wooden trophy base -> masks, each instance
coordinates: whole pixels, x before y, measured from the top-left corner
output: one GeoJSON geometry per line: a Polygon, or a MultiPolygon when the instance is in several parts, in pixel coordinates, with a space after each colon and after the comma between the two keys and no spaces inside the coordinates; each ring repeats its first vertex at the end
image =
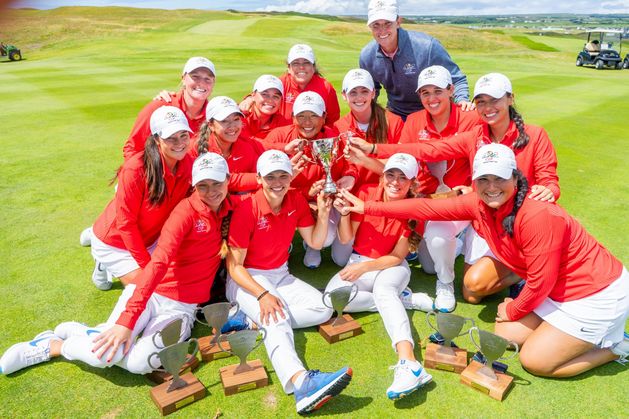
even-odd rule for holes
{"type": "Polygon", "coordinates": [[[439,193],[435,193],[427,195],[427,198],[434,199],[443,199],[455,197],[459,195],[460,195],[460,191],[454,190],[452,190],[448,192],[439,193]]]}
{"type": "Polygon", "coordinates": [[[150,392],[153,400],[163,416],[168,415],[189,404],[206,396],[206,389],[200,381],[190,372],[180,377],[189,384],[182,388],[167,392],[170,382],[166,382],[157,386],[152,388],[150,392]]]}
{"type": "Polygon", "coordinates": [[[245,391],[263,387],[268,385],[268,376],[262,362],[258,359],[246,363],[253,368],[252,370],[236,374],[234,372],[239,364],[235,364],[220,368],[220,375],[224,390],[225,395],[231,395],[245,391]]]}
{"type": "MultiPolygon", "coordinates": [[[[203,361],[207,362],[231,356],[230,352],[225,352],[220,349],[218,343],[210,344],[213,337],[213,335],[198,338],[199,348],[199,352],[201,353],[201,357],[203,361]]],[[[230,343],[226,340],[222,340],[221,345],[227,350],[231,350],[230,343]]]]}
{"type": "Polygon", "coordinates": [[[349,314],[344,314],[336,326],[332,325],[335,319],[333,318],[319,326],[319,332],[330,344],[335,343],[348,338],[356,336],[363,333],[363,331],[359,323],[352,318],[349,314]]]}
{"type": "Polygon", "coordinates": [[[484,366],[476,361],[472,360],[468,367],[460,374],[460,382],[482,392],[497,400],[502,401],[505,395],[509,389],[513,381],[513,377],[499,372],[495,372],[498,379],[494,380],[478,371],[484,366]]]}
{"type": "MultiPolygon", "coordinates": [[[[182,376],[187,373],[195,371],[199,367],[200,363],[197,356],[188,354],[186,361],[181,368],[179,373],[181,377],[182,376]]],[[[162,371],[153,371],[145,376],[151,381],[157,384],[163,383],[172,379],[172,374],[162,371]]]]}
{"type": "Polygon", "coordinates": [[[432,343],[428,343],[425,350],[424,357],[424,366],[427,368],[436,369],[460,373],[467,367],[467,351],[459,348],[451,348],[454,352],[454,356],[440,351],[438,350],[444,346],[432,343]]]}

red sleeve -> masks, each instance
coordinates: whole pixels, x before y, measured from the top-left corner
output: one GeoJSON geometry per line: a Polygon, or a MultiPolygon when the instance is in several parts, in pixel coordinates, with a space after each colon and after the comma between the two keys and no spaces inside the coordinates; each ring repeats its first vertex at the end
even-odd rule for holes
{"type": "Polygon", "coordinates": [[[123,156],[125,161],[135,154],[144,151],[146,140],[150,134],[150,118],[154,110],[165,104],[160,101],[153,101],[149,103],[141,110],[136,119],[130,134],[126,142],[123,147],[123,156]]]}
{"type": "Polygon", "coordinates": [[[388,119],[388,143],[395,144],[399,142],[401,138],[405,125],[403,120],[398,116],[389,112],[386,112],[391,115],[388,119]]]}
{"type": "Polygon", "coordinates": [[[124,168],[121,169],[115,200],[116,204],[116,225],[120,233],[121,238],[126,248],[131,254],[141,268],[144,268],[149,262],[151,257],[147,250],[142,236],[138,227],[138,218],[143,204],[144,206],[145,181],[145,177],[137,171],[124,168]]]}
{"type": "Polygon", "coordinates": [[[479,204],[477,194],[473,192],[468,194],[454,198],[433,200],[422,198],[406,199],[384,203],[380,202],[366,201],[364,204],[364,213],[368,215],[382,216],[401,219],[411,219],[440,221],[459,220],[473,220],[478,218],[479,214],[478,208],[479,204]]]}
{"type": "Polygon", "coordinates": [[[544,128],[538,127],[536,147],[533,153],[535,176],[535,182],[550,189],[554,193],[555,200],[559,199],[560,191],[557,169],[557,158],[555,150],[544,128]]]}
{"type": "Polygon", "coordinates": [[[446,142],[442,139],[410,143],[390,144],[377,144],[377,158],[384,158],[389,157],[396,153],[404,152],[412,155],[416,158],[423,161],[435,161],[448,160],[465,157],[469,159],[470,145],[474,138],[475,133],[464,133],[449,137],[446,137],[446,142]]]}
{"type": "Polygon", "coordinates": [[[192,210],[189,203],[186,199],[176,207],[167,220],[162,229],[158,243],[150,261],[142,271],[137,279],[136,286],[132,296],[128,301],[125,309],[116,322],[118,324],[133,329],[139,317],[146,307],[148,301],[155,289],[165,276],[170,263],[176,255],[180,245],[191,230],[193,223],[192,210]]]}
{"type": "Polygon", "coordinates": [[[403,126],[398,142],[401,144],[416,143],[417,141],[417,129],[415,121],[415,118],[411,118],[412,113],[407,119],[403,126]]]}
{"type": "Polygon", "coordinates": [[[326,99],[325,97],[326,111],[326,125],[332,126],[340,117],[340,108],[337,95],[335,90],[331,83],[326,81],[327,92],[328,94],[326,99]]]}
{"type": "Polygon", "coordinates": [[[294,198],[296,204],[298,215],[297,227],[300,228],[313,226],[315,223],[313,216],[307,201],[300,193],[296,193],[294,198]]]}
{"type": "MultiPolygon", "coordinates": [[[[362,185],[356,195],[360,200],[367,201],[369,200],[368,188],[372,188],[374,186],[372,185],[362,185]]],[[[351,214],[350,212],[350,220],[352,221],[363,222],[364,218],[364,214],[361,214],[352,212],[351,214]]]]}
{"type": "Polygon", "coordinates": [[[520,319],[540,305],[553,289],[558,278],[565,235],[567,231],[565,219],[559,216],[555,216],[547,209],[538,210],[533,214],[528,214],[521,209],[516,218],[514,238],[523,255],[526,265],[526,284],[519,296],[506,307],[508,318],[512,321],[520,319]]]}
{"type": "Polygon", "coordinates": [[[253,196],[244,201],[234,210],[230,224],[228,245],[231,247],[245,249],[249,248],[250,239],[255,227],[255,223],[256,221],[253,212],[252,204],[253,196]]]}
{"type": "Polygon", "coordinates": [[[228,188],[230,192],[241,192],[250,191],[258,189],[258,186],[256,173],[232,173],[230,176],[228,188]]]}

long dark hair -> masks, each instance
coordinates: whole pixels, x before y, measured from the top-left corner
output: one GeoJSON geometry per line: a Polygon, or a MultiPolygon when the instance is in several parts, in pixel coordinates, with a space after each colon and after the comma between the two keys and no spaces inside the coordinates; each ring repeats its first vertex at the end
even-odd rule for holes
{"type": "MultiPolygon", "coordinates": [[[[525,131],[525,127],[523,119],[520,113],[518,113],[514,106],[510,104],[509,109],[509,114],[510,120],[513,120],[519,132],[518,138],[514,141],[513,146],[513,150],[518,150],[523,148],[527,145],[529,141],[529,137],[525,131]]],[[[511,94],[507,93],[508,97],[512,96],[511,94]]]]}
{"type": "Polygon", "coordinates": [[[386,117],[386,112],[384,108],[376,102],[375,97],[371,102],[371,115],[366,135],[367,138],[372,140],[374,143],[383,144],[388,143],[388,125],[386,117]]]}
{"type": "Polygon", "coordinates": [[[199,138],[197,145],[197,151],[198,155],[204,154],[204,153],[208,152],[209,137],[212,133],[209,121],[203,123],[200,129],[199,138]]]}
{"type": "Polygon", "coordinates": [[[518,211],[521,206],[526,198],[529,189],[527,180],[520,170],[515,169],[513,172],[513,175],[516,180],[516,185],[517,191],[514,199],[515,199],[514,205],[512,210],[508,216],[504,218],[502,224],[505,231],[510,237],[513,237],[513,233],[515,218],[518,211]]]}
{"type": "MultiPolygon", "coordinates": [[[[412,231],[408,239],[409,245],[409,252],[412,253],[418,252],[417,251],[419,244],[422,239],[421,235],[415,231],[418,221],[410,218],[407,222],[407,226],[412,231]]],[[[414,198],[418,195],[414,192],[418,187],[419,185],[416,179],[414,179],[412,184],[407,193],[407,198],[414,198]]]]}
{"type": "Polygon", "coordinates": [[[163,174],[164,170],[158,144],[159,136],[156,134],[148,137],[146,141],[143,158],[146,183],[149,193],[149,202],[153,205],[157,205],[163,202],[166,194],[166,185],[163,174]]]}
{"type": "MultiPolygon", "coordinates": [[[[224,260],[228,253],[228,246],[227,242],[228,240],[229,230],[232,214],[231,209],[222,220],[221,225],[221,239],[222,237],[221,247],[219,251],[219,256],[224,260]]],[[[229,193],[225,199],[225,200],[229,200],[229,193]]]]}

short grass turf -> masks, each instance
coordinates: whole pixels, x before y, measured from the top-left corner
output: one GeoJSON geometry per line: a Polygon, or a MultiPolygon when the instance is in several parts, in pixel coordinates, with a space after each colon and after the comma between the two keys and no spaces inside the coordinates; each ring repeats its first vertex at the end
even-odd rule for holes
{"type": "MultiPolygon", "coordinates": [[[[314,47],[323,73],[338,89],[346,71],[356,66],[360,48],[371,38],[364,24],[293,16],[272,16],[223,12],[140,10],[117,8],[62,8],[49,11],[25,10],[6,12],[0,17],[2,40],[22,47],[24,62],[0,62],[1,131],[0,244],[0,352],[64,321],[76,320],[95,325],[105,320],[121,292],[119,283],[109,292],[96,291],[89,280],[93,265],[89,250],[78,246],[78,234],[98,216],[114,192],[107,184],[122,160],[121,148],[138,111],[160,89],[176,89],[181,68],[189,56],[204,55],[216,62],[218,77],[214,95],[228,95],[238,99],[248,93],[258,74],[282,74],[286,52],[294,42],[308,42],[314,47]]],[[[474,31],[455,26],[411,26],[440,38],[473,84],[482,73],[502,71],[513,80],[517,104],[526,121],[546,127],[558,153],[562,204],[625,264],[629,259],[627,216],[627,117],[629,113],[629,71],[597,70],[574,67],[574,60],[583,40],[534,36],[513,30],[474,31]]],[[[498,402],[459,383],[458,375],[433,370],[434,382],[399,402],[390,402],[384,394],[391,381],[395,356],[378,314],[355,314],[366,333],[331,346],[313,328],[295,331],[296,350],[309,368],[332,370],[351,364],[355,375],[349,387],[315,416],[370,417],[629,417],[626,367],[612,363],[572,379],[555,380],[535,377],[523,370],[516,359],[508,362],[516,384],[503,402],[498,402]]],[[[100,370],[76,363],[53,361],[0,378],[0,417],[155,417],[159,415],[149,396],[150,382],[118,368],[100,370]]],[[[271,386],[225,398],[222,391],[217,368],[234,362],[233,357],[202,365],[196,374],[209,390],[208,397],[172,415],[180,417],[212,417],[219,412],[226,417],[295,417],[294,398],[285,395],[262,347],[252,354],[263,361],[270,375],[271,386]]],[[[337,270],[326,251],[322,267],[311,272],[302,266],[303,251],[298,239],[289,263],[294,273],[321,289],[337,270]]],[[[458,292],[457,314],[475,318],[482,329],[491,330],[496,308],[504,295],[492,296],[479,306],[466,305],[458,292]]],[[[434,294],[434,278],[413,264],[412,289],[434,294]]],[[[417,341],[430,333],[422,312],[408,312],[417,341]]],[[[471,342],[465,336],[456,342],[471,351],[471,342]]],[[[202,337],[209,329],[197,325],[193,335],[202,337]]],[[[459,259],[456,272],[460,279],[462,266],[459,259]]]]}

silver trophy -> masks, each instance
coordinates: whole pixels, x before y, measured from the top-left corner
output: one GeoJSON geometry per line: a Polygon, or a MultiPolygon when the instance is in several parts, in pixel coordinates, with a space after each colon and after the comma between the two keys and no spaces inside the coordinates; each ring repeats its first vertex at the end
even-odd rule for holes
{"type": "Polygon", "coordinates": [[[337,288],[331,291],[325,292],[322,297],[323,305],[336,311],[337,315],[332,324],[333,327],[337,326],[337,322],[342,321],[343,315],[343,311],[348,304],[357,296],[358,288],[356,284],[352,284],[351,286],[345,286],[337,288]],[[329,298],[331,305],[327,305],[326,296],[329,296],[329,298]]]}
{"type": "Polygon", "coordinates": [[[451,188],[447,186],[444,182],[444,177],[448,170],[448,162],[444,160],[445,161],[429,162],[425,163],[428,169],[433,176],[438,180],[439,184],[435,192],[438,193],[446,193],[452,190],[451,188]]]}
{"type": "Polygon", "coordinates": [[[484,366],[477,371],[490,379],[496,381],[498,378],[492,367],[493,362],[499,360],[507,360],[516,356],[519,350],[518,346],[515,342],[511,342],[493,333],[482,330],[475,326],[469,329],[470,337],[474,345],[484,356],[486,361],[484,366]],[[510,357],[502,357],[509,345],[513,345],[516,349],[510,357]],[[474,337],[474,330],[476,330],[479,336],[479,342],[476,341],[474,337]]]}
{"type": "Polygon", "coordinates": [[[234,371],[234,374],[239,374],[244,372],[253,370],[254,368],[248,364],[246,360],[247,356],[263,342],[266,336],[266,331],[262,328],[255,330],[243,330],[227,335],[221,335],[218,340],[218,345],[221,350],[236,356],[240,359],[240,363],[234,371]],[[221,344],[225,341],[229,342],[230,350],[221,344]],[[262,334],[261,340],[257,341],[258,334],[262,334]]]}
{"type": "Polygon", "coordinates": [[[444,342],[438,350],[438,352],[448,355],[456,356],[455,352],[451,345],[452,340],[456,337],[461,336],[469,332],[466,330],[462,333],[461,331],[466,322],[470,322],[472,327],[476,325],[473,319],[464,317],[450,313],[446,313],[434,311],[427,312],[426,319],[429,327],[438,332],[443,337],[444,342]],[[436,327],[432,324],[430,320],[432,316],[436,316],[436,327]]]}
{"type": "Polygon", "coordinates": [[[183,320],[180,318],[174,320],[169,323],[160,331],[156,333],[152,336],[152,340],[155,347],[162,349],[169,346],[176,344],[179,340],[181,333],[182,324],[183,320]],[[162,343],[161,345],[155,340],[159,336],[161,339],[162,343]]]}
{"type": "Polygon", "coordinates": [[[168,387],[167,392],[182,388],[188,385],[185,380],[181,379],[179,374],[182,367],[187,360],[189,354],[194,356],[198,350],[198,340],[193,338],[188,341],[180,342],[166,347],[160,351],[152,353],[147,360],[150,367],[155,371],[160,371],[169,373],[173,377],[168,387]],[[155,367],[151,362],[154,356],[158,357],[163,368],[155,367]],[[190,348],[193,348],[191,353],[190,348]]]}
{"type": "Polygon", "coordinates": [[[319,139],[310,141],[313,156],[324,169],[326,176],[326,180],[324,185],[323,192],[327,194],[333,194],[337,192],[337,188],[331,176],[331,170],[333,165],[337,158],[339,145],[339,137],[331,137],[329,138],[319,139]]]}
{"type": "Polygon", "coordinates": [[[238,303],[221,302],[207,305],[196,310],[202,312],[206,321],[198,320],[201,323],[210,327],[214,334],[210,342],[211,346],[216,343],[221,332],[221,329],[228,319],[230,311],[235,308],[234,312],[238,311],[239,307],[238,303]]]}

